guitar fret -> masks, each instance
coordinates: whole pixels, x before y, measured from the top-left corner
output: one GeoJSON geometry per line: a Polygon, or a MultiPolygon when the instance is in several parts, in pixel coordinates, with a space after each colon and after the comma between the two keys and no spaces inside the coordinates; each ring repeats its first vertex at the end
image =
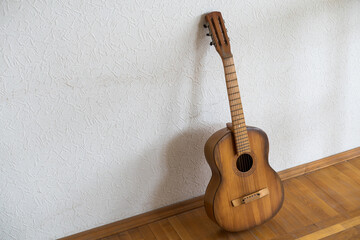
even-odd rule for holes
{"type": "MultiPolygon", "coordinates": [[[[231,110],[231,112],[240,111],[241,111],[242,116],[244,114],[241,110],[243,109],[233,110],[235,109],[231,110]]],[[[239,120],[237,119],[232,122],[237,122],[239,120]]]]}
{"type": "Polygon", "coordinates": [[[226,67],[224,68],[234,66],[234,64],[231,64],[223,67],[226,67]]]}
{"type": "Polygon", "coordinates": [[[249,136],[244,136],[246,137],[238,138],[238,140],[247,139],[248,137],[249,136]]]}
{"type": "Polygon", "coordinates": [[[248,147],[250,145],[249,142],[245,141],[245,142],[240,141],[236,144],[239,145],[240,145],[244,147],[248,147]]]}
{"type": "Polygon", "coordinates": [[[241,152],[251,151],[248,145],[247,147],[243,148],[239,148],[237,149],[241,152]]]}
{"type": "Polygon", "coordinates": [[[237,80],[237,79],[238,78],[234,78],[236,79],[226,80],[228,84],[229,83],[237,80]]]}
{"type": "Polygon", "coordinates": [[[249,142],[245,143],[240,142],[236,144],[238,145],[236,146],[240,146],[238,147],[242,146],[241,147],[241,148],[245,148],[249,146],[250,145],[249,142]],[[241,144],[241,145],[240,145],[240,144],[241,144]]]}
{"type": "Polygon", "coordinates": [[[238,79],[236,78],[231,79],[225,80],[228,82],[233,81],[238,79]]]}
{"type": "Polygon", "coordinates": [[[241,113],[239,114],[231,116],[234,117],[239,116],[244,114],[241,113]]]}
{"type": "Polygon", "coordinates": [[[248,145],[247,147],[246,145],[241,147],[242,146],[237,145],[238,149],[241,150],[250,150],[248,145]]]}
{"type": "Polygon", "coordinates": [[[228,73],[224,74],[226,75],[229,75],[237,72],[234,72],[236,71],[228,73]]]}
{"type": "Polygon", "coordinates": [[[237,133],[247,132],[247,129],[245,125],[242,124],[244,123],[238,123],[235,125],[240,126],[242,126],[237,128],[238,129],[234,129],[234,132],[237,133]]]}
{"type": "MultiPolygon", "coordinates": [[[[230,105],[230,107],[235,107],[233,106],[241,105],[241,103],[237,103],[239,104],[230,105]]],[[[242,108],[241,107],[241,109],[242,109],[242,108]]]]}
{"type": "Polygon", "coordinates": [[[234,56],[231,56],[227,57],[222,59],[228,59],[233,57],[234,56]]]}
{"type": "Polygon", "coordinates": [[[230,96],[235,94],[239,94],[238,90],[237,92],[235,92],[227,95],[229,95],[230,96]]]}
{"type": "Polygon", "coordinates": [[[237,134],[243,134],[244,132],[247,133],[247,129],[245,124],[244,122],[242,123],[238,123],[235,125],[240,126],[242,127],[239,127],[235,130],[233,131],[237,134]]]}
{"type": "Polygon", "coordinates": [[[241,120],[243,119],[236,119],[232,122],[237,124],[237,122],[240,121],[240,123],[241,123],[243,122],[239,120],[241,120]]]}
{"type": "Polygon", "coordinates": [[[240,96],[239,98],[231,99],[230,100],[230,101],[234,101],[240,99],[240,96]]]}
{"type": "MultiPolygon", "coordinates": [[[[235,119],[238,120],[244,120],[244,116],[243,118],[235,119]]],[[[244,114],[239,114],[239,115],[243,115],[244,114]]],[[[238,115],[237,115],[237,116],[238,116],[238,115]]]]}
{"type": "Polygon", "coordinates": [[[241,143],[245,145],[248,144],[249,144],[249,142],[247,136],[247,134],[245,139],[245,137],[243,138],[239,138],[239,136],[235,136],[236,138],[236,140],[237,144],[241,143]]]}
{"type": "Polygon", "coordinates": [[[243,129],[245,130],[237,131],[233,131],[236,133],[247,132],[247,129],[243,129]]]}
{"type": "Polygon", "coordinates": [[[238,142],[237,145],[240,145],[242,143],[242,148],[249,145],[251,144],[248,142],[244,143],[244,142],[238,142]]]}
{"type": "Polygon", "coordinates": [[[238,87],[238,85],[236,85],[234,86],[227,88],[230,89],[238,87]]]}
{"type": "Polygon", "coordinates": [[[232,128],[234,128],[234,132],[238,132],[236,133],[240,132],[244,132],[247,131],[246,126],[241,127],[241,125],[241,123],[238,124],[237,123],[235,127],[232,128]],[[240,126],[240,127],[238,127],[235,129],[236,126],[240,126]],[[242,131],[239,131],[240,130],[242,131]]]}

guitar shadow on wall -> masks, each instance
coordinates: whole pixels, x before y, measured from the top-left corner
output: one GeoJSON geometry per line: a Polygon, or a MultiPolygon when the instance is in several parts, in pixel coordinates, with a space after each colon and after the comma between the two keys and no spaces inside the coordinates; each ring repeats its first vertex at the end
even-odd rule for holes
{"type": "Polygon", "coordinates": [[[161,180],[154,191],[152,207],[157,208],[195,197],[203,194],[210,178],[210,169],[205,160],[203,147],[210,134],[209,129],[202,129],[189,129],[176,136],[167,144],[162,163],[163,167],[165,170],[161,180]]]}
{"type": "MultiPolygon", "coordinates": [[[[206,37],[207,29],[203,28],[205,14],[201,16],[197,25],[197,33],[195,41],[196,54],[194,61],[195,65],[193,73],[192,89],[190,98],[190,102],[188,110],[188,116],[182,116],[188,123],[188,128],[180,132],[168,142],[164,151],[164,156],[161,164],[166,170],[162,179],[154,193],[154,198],[152,204],[152,208],[157,208],[195,197],[204,194],[207,185],[211,175],[210,169],[206,162],[204,155],[204,144],[213,132],[213,128],[199,125],[199,117],[202,113],[200,108],[203,97],[201,91],[201,83],[203,79],[201,72],[203,68],[201,63],[205,56],[210,49],[206,43],[210,40],[206,37]]],[[[174,119],[179,119],[179,111],[173,111],[170,118],[174,119]]]]}

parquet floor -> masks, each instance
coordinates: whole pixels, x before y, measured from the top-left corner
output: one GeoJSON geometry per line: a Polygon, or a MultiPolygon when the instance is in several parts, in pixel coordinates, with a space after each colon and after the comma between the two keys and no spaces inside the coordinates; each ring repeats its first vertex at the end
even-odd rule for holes
{"type": "Polygon", "coordinates": [[[345,239],[360,239],[360,158],[356,158],[351,160],[316,171],[309,174],[289,179],[284,181],[285,195],[284,205],[280,211],[273,219],[262,225],[247,231],[238,233],[230,233],[223,231],[215,224],[209,220],[203,207],[199,208],[174,216],[114,235],[104,238],[104,240],[146,240],[181,239],[186,240],[191,239],[196,240],[207,239],[205,240],[218,239],[255,240],[264,239],[269,240],[306,239],[324,239],[328,240],[332,239],[336,240],[345,239]]]}

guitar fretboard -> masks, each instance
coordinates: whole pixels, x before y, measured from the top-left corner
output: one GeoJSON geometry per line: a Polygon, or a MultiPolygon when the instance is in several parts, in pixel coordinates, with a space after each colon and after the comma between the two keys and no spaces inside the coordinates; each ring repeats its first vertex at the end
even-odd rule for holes
{"type": "Polygon", "coordinates": [[[250,151],[250,145],[247,132],[246,127],[242,105],[235,68],[234,63],[232,55],[231,57],[223,58],[223,63],[225,75],[227,89],[230,107],[232,122],[233,129],[232,130],[235,141],[237,153],[241,154],[241,153],[245,152],[250,151]]]}

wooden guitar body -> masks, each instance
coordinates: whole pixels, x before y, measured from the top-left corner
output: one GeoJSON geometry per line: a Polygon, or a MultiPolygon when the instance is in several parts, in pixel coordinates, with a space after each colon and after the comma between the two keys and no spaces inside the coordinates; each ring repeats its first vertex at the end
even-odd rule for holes
{"type": "Polygon", "coordinates": [[[212,170],[212,176],[205,194],[205,208],[208,216],[221,227],[226,230],[232,232],[246,230],[262,223],[274,216],[281,208],[283,201],[283,188],[279,176],[270,166],[268,162],[268,153],[269,147],[267,135],[260,129],[248,126],[247,131],[251,148],[250,154],[253,160],[252,168],[245,172],[241,172],[237,167],[237,163],[239,155],[236,151],[232,134],[229,128],[225,128],[218,131],[210,137],[205,145],[205,157],[212,170]],[[267,188],[269,193],[263,197],[235,207],[232,205],[232,201],[247,196],[260,190],[267,188]]]}

